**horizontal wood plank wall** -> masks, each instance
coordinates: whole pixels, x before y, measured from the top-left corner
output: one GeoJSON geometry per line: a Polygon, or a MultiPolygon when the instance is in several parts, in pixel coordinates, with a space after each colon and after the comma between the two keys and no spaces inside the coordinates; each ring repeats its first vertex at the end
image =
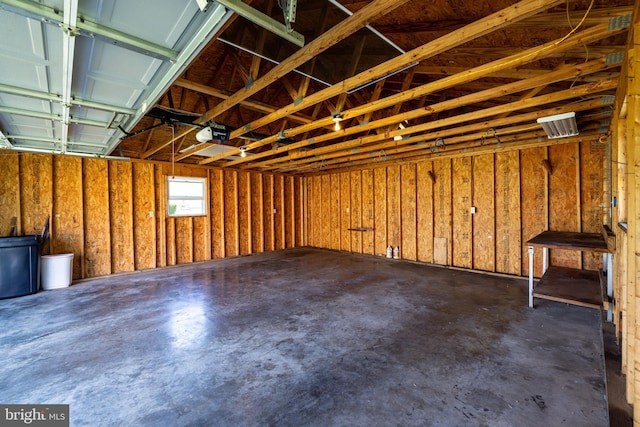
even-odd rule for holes
{"type": "Polygon", "coordinates": [[[164,163],[110,160],[0,151],[0,169],[6,177],[0,187],[0,235],[8,235],[11,225],[11,218],[16,217],[19,235],[40,233],[48,216],[51,229],[50,249],[51,253],[74,253],[74,278],[79,279],[194,262],[303,245],[303,228],[308,224],[303,215],[303,179],[298,177],[230,170],[190,165],[172,165],[164,163]],[[166,183],[167,175],[208,177],[208,212],[204,216],[167,218],[166,183]]]}
{"type": "MultiPolygon", "coordinates": [[[[386,256],[387,246],[399,246],[400,258],[513,275],[528,275],[528,255],[525,241],[547,229],[569,231],[596,232],[602,224],[602,164],[606,152],[595,140],[562,145],[449,159],[441,152],[436,159],[328,173],[310,175],[304,178],[307,194],[308,245],[343,251],[386,256]]],[[[551,263],[595,270],[601,266],[601,257],[582,257],[575,251],[555,252],[551,263]]],[[[541,256],[537,256],[534,273],[538,278],[541,273],[541,256]]]]}

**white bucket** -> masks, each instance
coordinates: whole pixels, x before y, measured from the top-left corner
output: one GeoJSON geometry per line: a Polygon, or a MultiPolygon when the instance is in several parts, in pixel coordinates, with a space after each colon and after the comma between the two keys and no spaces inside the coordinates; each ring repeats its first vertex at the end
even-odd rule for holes
{"type": "Polygon", "coordinates": [[[68,287],[71,283],[72,279],[73,263],[74,253],[70,253],[66,254],[45,255],[41,256],[41,284],[43,290],[48,290],[68,287]]]}

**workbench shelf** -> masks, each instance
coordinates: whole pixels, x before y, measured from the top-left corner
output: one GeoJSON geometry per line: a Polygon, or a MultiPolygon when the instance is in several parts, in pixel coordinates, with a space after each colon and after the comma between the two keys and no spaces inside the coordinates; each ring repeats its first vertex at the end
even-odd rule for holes
{"type": "Polygon", "coordinates": [[[612,298],[612,267],[613,249],[615,245],[613,234],[608,227],[603,227],[603,233],[589,233],[545,231],[527,241],[529,257],[529,307],[534,308],[534,297],[597,309],[607,308],[608,318],[612,315],[609,302],[612,298]],[[548,252],[549,248],[595,252],[603,254],[603,270],[595,271],[556,266],[549,266],[549,256],[548,252]],[[543,275],[535,286],[533,278],[534,260],[534,247],[541,247],[543,256],[543,275]]]}
{"type": "Polygon", "coordinates": [[[593,308],[602,308],[603,304],[603,298],[599,272],[595,271],[555,266],[550,266],[535,287],[533,291],[533,297],[588,307],[593,308]]]}

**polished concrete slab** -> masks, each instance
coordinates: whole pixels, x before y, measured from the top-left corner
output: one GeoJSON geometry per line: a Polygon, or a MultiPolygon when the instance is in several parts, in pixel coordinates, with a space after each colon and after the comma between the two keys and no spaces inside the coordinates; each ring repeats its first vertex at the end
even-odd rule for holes
{"type": "Polygon", "coordinates": [[[68,288],[0,301],[0,403],[69,403],[72,425],[205,426],[427,426],[608,426],[601,319],[597,310],[539,300],[536,310],[527,308],[526,282],[405,262],[306,248],[289,250],[82,282],[68,288]]]}

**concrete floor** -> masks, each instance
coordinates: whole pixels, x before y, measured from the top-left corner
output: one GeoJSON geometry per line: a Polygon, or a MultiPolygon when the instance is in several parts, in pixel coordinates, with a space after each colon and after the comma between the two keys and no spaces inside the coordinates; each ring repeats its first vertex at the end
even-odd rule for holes
{"type": "Polygon", "coordinates": [[[527,309],[526,282],[404,262],[304,248],[82,282],[65,289],[0,301],[0,403],[70,403],[71,426],[181,426],[185,425],[370,426],[541,426],[608,426],[601,321],[599,311],[539,300],[535,310],[527,309]]]}

